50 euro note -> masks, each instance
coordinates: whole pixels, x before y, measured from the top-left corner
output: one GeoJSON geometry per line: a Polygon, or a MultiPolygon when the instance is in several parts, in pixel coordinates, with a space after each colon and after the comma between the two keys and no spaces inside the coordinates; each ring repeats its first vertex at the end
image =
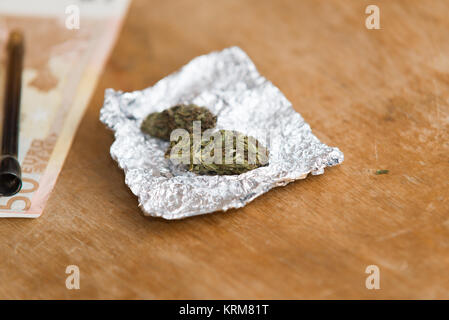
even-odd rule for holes
{"type": "MultiPolygon", "coordinates": [[[[36,218],[41,215],[61,169],[79,123],[83,115],[100,74],[117,36],[129,4],[129,0],[89,1],[43,0],[37,1],[16,0],[0,2],[0,25],[1,67],[4,74],[6,53],[4,49],[11,29],[21,29],[25,37],[25,53],[22,89],[19,142],[19,159],[22,169],[23,186],[19,193],[10,197],[0,197],[0,217],[21,217],[36,218]]],[[[0,88],[4,89],[4,79],[0,88]]]]}

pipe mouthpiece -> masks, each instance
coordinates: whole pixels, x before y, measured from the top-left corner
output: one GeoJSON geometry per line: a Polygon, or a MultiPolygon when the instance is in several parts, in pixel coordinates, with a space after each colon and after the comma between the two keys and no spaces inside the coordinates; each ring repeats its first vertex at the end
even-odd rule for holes
{"type": "Polygon", "coordinates": [[[0,196],[12,196],[20,191],[22,186],[21,171],[20,165],[18,161],[15,157],[11,156],[3,156],[0,161],[0,196]]]}
{"type": "Polygon", "coordinates": [[[19,49],[23,50],[24,42],[24,38],[23,33],[19,30],[14,30],[10,32],[8,41],[7,46],[7,48],[11,50],[12,49],[21,48],[19,49]]]}

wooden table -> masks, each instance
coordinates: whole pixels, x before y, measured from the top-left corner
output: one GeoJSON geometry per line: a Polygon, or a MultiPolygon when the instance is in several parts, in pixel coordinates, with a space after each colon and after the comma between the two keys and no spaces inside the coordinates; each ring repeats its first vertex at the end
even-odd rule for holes
{"type": "Polygon", "coordinates": [[[360,298],[449,298],[449,111],[449,25],[447,1],[330,1],[154,0],[134,0],[123,30],[78,131],[69,155],[44,213],[39,219],[1,219],[0,224],[0,298],[360,298]],[[142,217],[136,199],[124,184],[124,175],[110,157],[109,149],[114,137],[98,120],[105,89],[110,87],[127,91],[144,88],[179,68],[195,56],[237,44],[248,53],[262,74],[278,86],[310,125],[317,136],[328,145],[339,147],[345,153],[345,162],[325,172],[271,191],[241,209],[176,221],[142,217]],[[367,4],[379,5],[381,30],[368,30],[365,26],[367,4]],[[81,290],[66,290],[67,265],[78,265],[81,273],[81,290]],[[380,290],[368,290],[365,286],[367,265],[377,265],[380,270],[380,290]],[[375,175],[377,169],[389,169],[389,174],[375,175]]]}

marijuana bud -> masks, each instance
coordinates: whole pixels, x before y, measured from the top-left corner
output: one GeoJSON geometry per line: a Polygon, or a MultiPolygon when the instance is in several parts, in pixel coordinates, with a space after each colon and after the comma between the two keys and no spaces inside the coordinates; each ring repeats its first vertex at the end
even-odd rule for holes
{"type": "Polygon", "coordinates": [[[226,130],[220,130],[213,133],[206,132],[202,137],[197,137],[193,134],[179,137],[177,141],[171,141],[170,145],[166,152],[165,157],[170,159],[175,162],[182,163],[188,165],[188,170],[200,174],[233,175],[240,174],[268,164],[268,150],[257,140],[254,137],[248,136],[236,131],[226,130]]]}
{"type": "Polygon", "coordinates": [[[158,138],[166,140],[170,140],[170,135],[173,130],[178,129],[184,129],[193,134],[193,122],[197,121],[201,121],[201,130],[203,131],[215,127],[217,119],[217,117],[210,112],[207,108],[198,106],[193,104],[187,105],[177,105],[161,112],[150,113],[142,123],[141,128],[142,131],[158,138]]]}
{"type": "Polygon", "coordinates": [[[169,124],[171,120],[167,112],[163,111],[164,112],[155,112],[148,115],[144,120],[141,125],[141,130],[146,133],[150,135],[161,139],[168,140],[170,136],[170,132],[171,132],[169,124]]]}

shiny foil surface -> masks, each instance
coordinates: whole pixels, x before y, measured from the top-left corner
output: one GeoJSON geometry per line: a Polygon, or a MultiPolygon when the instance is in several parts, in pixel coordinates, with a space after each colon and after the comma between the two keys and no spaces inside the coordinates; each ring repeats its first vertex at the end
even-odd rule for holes
{"type": "Polygon", "coordinates": [[[115,132],[115,140],[111,147],[111,156],[125,172],[125,182],[138,198],[139,204],[145,215],[161,217],[167,219],[176,219],[242,207],[257,197],[277,186],[283,186],[297,179],[304,179],[309,173],[322,175],[325,167],[337,165],[344,161],[343,153],[337,148],[324,145],[313,134],[309,126],[276,86],[260,75],[250,58],[239,47],[232,47],[224,50],[197,57],[179,70],[159,81],[153,86],[141,91],[125,92],[106,89],[104,105],[100,115],[100,120],[115,132]],[[217,129],[236,130],[254,137],[268,147],[270,152],[269,165],[238,175],[197,175],[163,157],[169,143],[142,133],[139,125],[149,113],[166,109],[181,103],[191,103],[208,108],[218,116],[217,129]]]}

